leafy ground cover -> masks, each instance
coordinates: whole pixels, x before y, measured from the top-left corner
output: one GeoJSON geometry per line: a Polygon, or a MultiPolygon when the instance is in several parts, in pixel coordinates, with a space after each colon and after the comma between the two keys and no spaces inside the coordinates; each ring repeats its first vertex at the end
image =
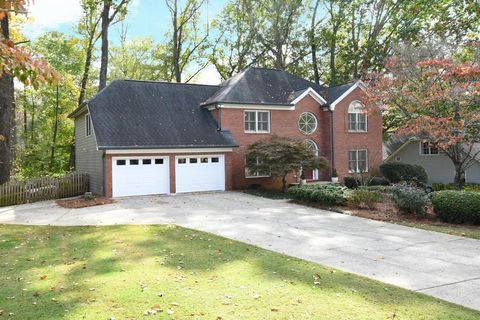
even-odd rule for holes
{"type": "Polygon", "coordinates": [[[480,313],[430,297],[325,267],[205,233],[173,226],[49,227],[7,226],[0,226],[0,258],[2,270],[0,274],[0,319],[256,319],[479,319],[480,313]]]}

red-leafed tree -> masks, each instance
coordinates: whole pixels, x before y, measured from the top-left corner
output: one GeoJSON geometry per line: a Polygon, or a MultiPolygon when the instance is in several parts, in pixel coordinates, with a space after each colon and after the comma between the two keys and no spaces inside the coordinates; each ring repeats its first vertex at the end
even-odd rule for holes
{"type": "Polygon", "coordinates": [[[57,82],[59,77],[56,71],[49,67],[48,63],[32,53],[29,47],[19,45],[18,47],[10,37],[9,21],[12,13],[26,14],[26,7],[30,1],[26,0],[0,0],[0,184],[9,180],[12,165],[13,151],[15,140],[15,114],[14,91],[14,78],[16,78],[25,85],[31,85],[36,86],[50,81],[57,82]]]}
{"type": "Polygon", "coordinates": [[[455,177],[454,182],[457,188],[461,189],[464,184],[465,171],[473,164],[475,157],[480,157],[480,152],[476,146],[480,141],[480,62],[478,58],[470,58],[466,61],[458,62],[449,57],[415,59],[418,55],[406,50],[403,55],[392,57],[386,65],[387,70],[384,74],[373,75],[370,80],[369,89],[370,105],[379,105],[384,109],[390,112],[397,113],[403,121],[403,126],[396,131],[398,135],[414,136],[434,144],[443,153],[450,158],[455,168],[455,177]]]}

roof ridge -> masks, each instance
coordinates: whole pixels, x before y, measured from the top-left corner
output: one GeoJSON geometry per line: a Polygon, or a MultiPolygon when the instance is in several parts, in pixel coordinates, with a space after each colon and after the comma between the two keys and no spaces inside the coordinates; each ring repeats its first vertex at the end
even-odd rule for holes
{"type": "Polygon", "coordinates": [[[346,82],[332,86],[325,87],[328,88],[332,88],[340,86],[351,83],[354,83],[358,81],[359,80],[353,80],[346,82]]]}
{"type": "Polygon", "coordinates": [[[220,85],[201,84],[193,83],[183,83],[164,81],[147,80],[127,79],[116,79],[111,82],[115,81],[134,82],[152,83],[163,84],[180,85],[199,86],[218,87],[220,87],[220,85]]]}

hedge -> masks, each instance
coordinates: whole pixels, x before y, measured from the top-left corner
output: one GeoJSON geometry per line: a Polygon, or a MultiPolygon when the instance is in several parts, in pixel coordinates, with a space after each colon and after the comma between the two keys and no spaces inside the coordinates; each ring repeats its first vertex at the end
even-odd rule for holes
{"type": "Polygon", "coordinates": [[[480,224],[480,193],[476,192],[462,191],[455,191],[448,190],[444,191],[433,192],[431,198],[435,214],[441,220],[446,222],[462,224],[460,223],[480,224]]]}
{"type": "Polygon", "coordinates": [[[390,190],[391,199],[394,205],[401,213],[406,214],[425,215],[427,207],[429,203],[429,199],[425,191],[414,186],[405,183],[401,183],[393,186],[390,190]]]}
{"type": "Polygon", "coordinates": [[[346,194],[348,190],[347,188],[337,184],[330,184],[322,185],[316,184],[307,185],[295,186],[289,188],[288,193],[289,197],[296,200],[317,202],[326,205],[343,205],[346,201],[346,194]]]}
{"type": "Polygon", "coordinates": [[[361,177],[351,176],[345,176],[343,182],[346,187],[350,189],[355,189],[359,187],[360,186],[366,185],[371,186],[386,186],[390,185],[390,181],[383,177],[374,177],[362,179],[361,177]]]}
{"type": "Polygon", "coordinates": [[[380,168],[385,178],[386,178],[392,183],[397,183],[402,181],[411,182],[418,182],[426,184],[428,179],[428,176],[425,170],[422,166],[396,162],[390,163],[385,163],[380,166],[380,168]]]}

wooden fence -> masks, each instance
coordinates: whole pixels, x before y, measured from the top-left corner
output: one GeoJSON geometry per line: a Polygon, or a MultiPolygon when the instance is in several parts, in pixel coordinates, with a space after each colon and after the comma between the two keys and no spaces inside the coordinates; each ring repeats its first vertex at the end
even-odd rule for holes
{"type": "Polygon", "coordinates": [[[57,178],[47,177],[21,182],[10,182],[0,185],[0,207],[3,206],[14,205],[61,198],[71,197],[81,195],[88,191],[88,174],[81,174],[73,173],[57,178]]]}

